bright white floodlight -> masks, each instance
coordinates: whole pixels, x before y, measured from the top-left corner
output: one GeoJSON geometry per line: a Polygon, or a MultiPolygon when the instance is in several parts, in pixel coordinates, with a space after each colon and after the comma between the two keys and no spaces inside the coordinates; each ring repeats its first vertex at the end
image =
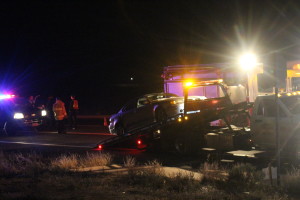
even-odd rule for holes
{"type": "Polygon", "coordinates": [[[253,54],[246,54],[240,57],[240,64],[243,69],[248,71],[253,69],[257,63],[257,59],[255,55],[253,54]]]}

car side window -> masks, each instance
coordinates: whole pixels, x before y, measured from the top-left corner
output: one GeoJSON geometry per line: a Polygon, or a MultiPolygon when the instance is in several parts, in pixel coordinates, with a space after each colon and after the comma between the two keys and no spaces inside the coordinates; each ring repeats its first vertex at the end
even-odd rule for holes
{"type": "Polygon", "coordinates": [[[139,98],[137,102],[137,108],[142,107],[148,104],[149,104],[149,102],[147,98],[145,97],[141,97],[143,98],[139,98]]]}

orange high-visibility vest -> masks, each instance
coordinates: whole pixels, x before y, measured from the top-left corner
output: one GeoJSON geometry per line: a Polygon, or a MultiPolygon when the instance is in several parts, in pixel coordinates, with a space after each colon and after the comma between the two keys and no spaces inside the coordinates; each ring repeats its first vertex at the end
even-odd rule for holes
{"type": "Polygon", "coordinates": [[[59,100],[58,102],[57,100],[55,104],[53,104],[53,108],[54,116],[56,120],[63,120],[67,115],[64,103],[63,102],[59,100]]]}

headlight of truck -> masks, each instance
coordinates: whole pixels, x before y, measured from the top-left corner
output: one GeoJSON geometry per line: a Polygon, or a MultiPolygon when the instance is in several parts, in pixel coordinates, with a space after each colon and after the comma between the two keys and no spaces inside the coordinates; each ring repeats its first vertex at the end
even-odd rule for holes
{"type": "Polygon", "coordinates": [[[41,116],[46,116],[47,115],[47,111],[46,110],[42,110],[41,112],[41,116]]]}
{"type": "Polygon", "coordinates": [[[24,118],[24,114],[22,113],[15,113],[14,115],[14,119],[23,119],[24,118]]]}

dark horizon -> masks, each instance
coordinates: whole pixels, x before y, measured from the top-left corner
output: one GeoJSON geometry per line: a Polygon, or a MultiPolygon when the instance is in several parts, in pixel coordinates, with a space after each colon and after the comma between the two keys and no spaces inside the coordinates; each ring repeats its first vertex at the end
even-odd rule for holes
{"type": "Polygon", "coordinates": [[[280,50],[286,61],[300,59],[299,30],[300,17],[299,13],[300,3],[296,1],[264,1],[236,0],[220,1],[216,0],[208,1],[153,1],[118,0],[105,2],[65,1],[56,1],[2,2],[0,7],[2,31],[0,33],[0,86],[2,90],[9,89],[24,95],[47,95],[64,96],[67,102],[69,94],[76,94],[88,111],[113,113],[130,98],[146,93],[163,91],[163,81],[161,77],[164,66],[184,64],[197,64],[225,62],[234,62],[240,53],[251,50],[263,57],[271,54],[276,50],[280,50]]]}

